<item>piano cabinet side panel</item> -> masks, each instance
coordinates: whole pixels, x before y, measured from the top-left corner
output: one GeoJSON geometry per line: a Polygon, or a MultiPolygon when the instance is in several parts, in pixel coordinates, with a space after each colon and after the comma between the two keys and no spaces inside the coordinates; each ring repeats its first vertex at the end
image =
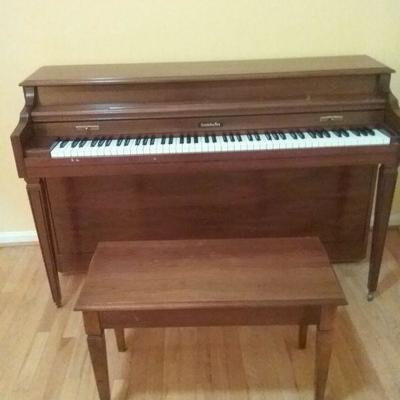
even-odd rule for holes
{"type": "Polygon", "coordinates": [[[57,264],[60,272],[72,272],[86,269],[98,241],[140,240],[161,239],[296,236],[315,235],[321,237],[333,262],[361,260],[365,255],[376,172],[376,166],[347,167],[269,170],[231,173],[207,173],[172,175],[90,177],[46,179],[57,250],[57,264]]]}

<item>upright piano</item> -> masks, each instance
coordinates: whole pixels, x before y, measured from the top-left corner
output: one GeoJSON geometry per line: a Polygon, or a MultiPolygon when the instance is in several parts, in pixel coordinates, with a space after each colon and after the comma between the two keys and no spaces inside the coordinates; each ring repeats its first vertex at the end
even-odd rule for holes
{"type": "Polygon", "coordinates": [[[375,205],[368,286],[370,300],[376,291],[399,161],[400,114],[397,101],[390,91],[390,77],[393,70],[367,56],[149,64],[46,66],[39,69],[22,82],[25,100],[19,123],[11,137],[18,173],[25,180],[54,303],[61,305],[59,273],[85,271],[98,241],[305,236],[319,236],[325,246],[332,262],[350,262],[365,258],[371,221],[371,211],[375,205]]]}

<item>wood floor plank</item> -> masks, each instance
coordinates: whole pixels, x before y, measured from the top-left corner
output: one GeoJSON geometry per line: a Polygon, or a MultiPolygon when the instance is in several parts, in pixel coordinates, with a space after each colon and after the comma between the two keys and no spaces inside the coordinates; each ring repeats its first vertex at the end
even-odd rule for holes
{"type": "MultiPolygon", "coordinates": [[[[315,328],[309,329],[307,349],[297,349],[297,333],[295,327],[205,327],[197,328],[140,329],[125,331],[128,351],[119,353],[112,332],[106,332],[113,400],[214,400],[311,400],[313,396],[313,379],[315,348],[315,328]]],[[[38,246],[0,248],[0,398],[6,400],[65,400],[98,399],[80,314],[73,312],[74,302],[83,281],[83,275],[61,276],[61,282],[65,296],[64,306],[58,310],[51,300],[38,246]]],[[[400,394],[400,231],[392,230],[388,234],[383,261],[378,295],[373,302],[366,302],[367,261],[337,265],[335,269],[350,304],[339,312],[331,368],[327,390],[327,400],[399,400],[400,394]]]]}

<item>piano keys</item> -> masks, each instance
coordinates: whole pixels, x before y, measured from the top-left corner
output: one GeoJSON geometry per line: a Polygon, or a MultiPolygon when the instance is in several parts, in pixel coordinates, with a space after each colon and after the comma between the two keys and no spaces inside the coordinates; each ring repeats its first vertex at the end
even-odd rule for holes
{"type": "Polygon", "coordinates": [[[390,134],[384,130],[365,128],[359,129],[311,130],[307,131],[297,130],[288,132],[280,131],[250,131],[246,133],[228,132],[220,134],[212,133],[204,135],[190,134],[153,136],[147,135],[135,137],[121,137],[117,139],[91,139],[85,138],[69,139],[61,139],[55,142],[51,149],[50,154],[52,158],[109,157],[118,156],[133,156],[179,154],[231,152],[260,151],[333,147],[390,145],[390,134]]]}
{"type": "Polygon", "coordinates": [[[373,202],[376,195],[368,284],[370,300],[377,289],[383,248],[399,163],[400,114],[397,101],[390,91],[390,76],[394,70],[367,56],[348,56],[298,59],[152,64],[68,66],[44,66],[22,82],[25,100],[19,123],[11,137],[18,173],[25,179],[53,299],[57,305],[61,306],[61,291],[58,273],[85,271],[98,242],[110,240],[143,240],[304,236],[318,236],[324,244],[332,262],[349,262],[362,259],[366,255],[373,202]]]}

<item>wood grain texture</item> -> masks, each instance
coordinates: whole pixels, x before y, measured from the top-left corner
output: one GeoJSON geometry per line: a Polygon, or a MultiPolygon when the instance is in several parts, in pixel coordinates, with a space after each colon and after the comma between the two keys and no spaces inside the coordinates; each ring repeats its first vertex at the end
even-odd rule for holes
{"type": "Polygon", "coordinates": [[[261,307],[315,305],[329,304],[338,305],[345,305],[345,300],[321,243],[317,238],[297,238],[265,239],[254,239],[186,240],[164,241],[108,242],[99,244],[93,257],[85,284],[76,306],[76,310],[85,311],[99,311],[174,310],[208,308],[210,313],[212,309],[241,307],[256,308],[261,307]]]}
{"type": "MultiPolygon", "coordinates": [[[[297,332],[294,327],[246,327],[127,329],[126,334],[128,352],[118,353],[112,330],[106,332],[109,349],[110,377],[113,400],[141,400],[169,398],[176,400],[213,399],[238,400],[311,400],[313,396],[313,365],[315,350],[315,329],[310,327],[308,348],[300,351],[297,347],[297,332]]],[[[47,288],[47,281],[39,246],[0,248],[0,352],[2,359],[0,366],[0,396],[2,400],[98,400],[97,393],[89,358],[81,316],[72,310],[84,275],[64,275],[60,277],[64,289],[65,307],[55,310],[47,288]]],[[[365,284],[368,272],[368,262],[337,265],[335,269],[350,304],[338,313],[331,368],[326,395],[328,399],[367,400],[396,400],[400,397],[399,372],[400,355],[398,333],[400,329],[398,306],[400,299],[400,234],[396,231],[390,231],[387,238],[381,273],[380,295],[371,304],[365,301],[365,284]]]]}
{"type": "Polygon", "coordinates": [[[40,244],[52,295],[55,304],[59,307],[61,306],[61,290],[56,265],[54,245],[51,234],[51,220],[48,207],[46,193],[45,184],[42,179],[28,181],[27,186],[27,191],[29,199],[40,244]]]}
{"type": "Polygon", "coordinates": [[[147,82],[215,80],[236,79],[246,74],[258,78],[270,77],[268,78],[299,76],[312,76],[344,74],[363,74],[388,73],[393,72],[393,70],[368,56],[338,56],[334,57],[320,57],[281,59],[228,61],[191,62],[171,63],[143,64],[95,65],[51,66],[42,67],[21,83],[22,86],[41,85],[75,85],[91,83],[132,83],[147,82]]]}
{"type": "MultiPolygon", "coordinates": [[[[297,331],[292,327],[260,327],[175,328],[129,329],[125,332],[129,351],[119,354],[112,330],[106,332],[109,350],[110,376],[113,400],[184,399],[267,400],[313,400],[313,364],[315,352],[315,329],[310,326],[307,350],[297,350],[297,331]]],[[[62,275],[61,280],[64,289],[65,307],[56,310],[49,296],[45,271],[38,246],[0,248],[0,352],[2,360],[0,364],[0,396],[2,400],[97,400],[98,396],[89,359],[80,313],[71,312],[83,280],[83,275],[62,275]]],[[[400,396],[399,379],[400,352],[398,344],[400,327],[398,308],[400,300],[400,237],[398,231],[390,231],[387,237],[381,273],[380,295],[371,304],[365,301],[365,286],[368,270],[368,262],[339,265],[335,268],[350,304],[338,313],[329,380],[326,395],[326,399],[367,400],[397,400],[400,396]]]]}
{"type": "Polygon", "coordinates": [[[47,180],[48,194],[51,206],[57,249],[57,262],[60,271],[74,271],[87,268],[89,260],[98,242],[103,241],[189,239],[206,238],[237,238],[303,236],[320,236],[332,261],[361,259],[365,254],[369,215],[376,172],[374,167],[334,168],[319,168],[266,171],[247,171],[198,173],[194,175],[185,173],[156,175],[69,178],[47,180]],[[332,188],[327,192],[321,182],[332,188]]]}

